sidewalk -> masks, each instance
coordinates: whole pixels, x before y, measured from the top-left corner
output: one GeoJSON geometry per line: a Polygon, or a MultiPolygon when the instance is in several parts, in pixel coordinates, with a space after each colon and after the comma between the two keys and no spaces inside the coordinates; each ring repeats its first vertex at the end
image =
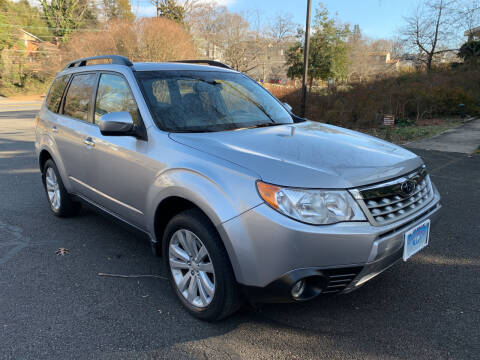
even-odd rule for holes
{"type": "Polygon", "coordinates": [[[431,150],[450,152],[465,153],[470,154],[480,147],[480,118],[478,118],[465,123],[459,127],[448,130],[441,134],[431,138],[412,142],[404,145],[409,148],[431,150]]]}
{"type": "Polygon", "coordinates": [[[19,98],[14,99],[10,98],[0,97],[0,112],[8,112],[31,111],[35,111],[39,110],[42,104],[43,100],[39,97],[35,97],[27,98],[29,97],[19,98]]]}

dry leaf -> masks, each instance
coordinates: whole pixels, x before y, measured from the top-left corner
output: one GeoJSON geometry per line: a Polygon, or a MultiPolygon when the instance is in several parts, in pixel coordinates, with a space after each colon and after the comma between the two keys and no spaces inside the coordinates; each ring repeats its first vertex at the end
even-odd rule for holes
{"type": "Polygon", "coordinates": [[[62,256],[67,255],[69,252],[69,250],[65,248],[61,248],[57,249],[55,253],[57,254],[55,255],[62,256]]]}

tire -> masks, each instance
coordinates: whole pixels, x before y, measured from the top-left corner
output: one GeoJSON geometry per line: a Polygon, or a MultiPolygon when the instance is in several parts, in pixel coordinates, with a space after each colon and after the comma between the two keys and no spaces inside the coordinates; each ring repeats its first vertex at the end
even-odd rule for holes
{"type": "Polygon", "coordinates": [[[42,178],[48,202],[49,202],[50,208],[54,215],[61,217],[69,217],[77,214],[81,208],[81,204],[72,200],[71,196],[68,193],[65,188],[59,172],[53,160],[51,158],[45,162],[42,173],[42,178]],[[54,182],[51,182],[53,178],[54,182]]]}
{"type": "MultiPolygon", "coordinates": [[[[241,305],[241,299],[240,294],[229,259],[228,255],[216,230],[207,217],[197,209],[191,209],[182,212],[173,217],[168,224],[164,233],[163,242],[164,265],[172,287],[177,297],[190,314],[200,319],[208,321],[215,321],[225,318],[238,310],[241,305]],[[207,254],[198,261],[193,256],[189,257],[192,265],[186,268],[175,268],[176,264],[185,265],[186,260],[178,255],[178,250],[185,250],[181,242],[182,236],[184,242],[190,237],[190,243],[196,243],[196,254],[202,252],[202,245],[206,247],[207,254]],[[194,286],[195,298],[189,301],[191,281],[198,282],[194,286]],[[209,297],[212,288],[211,284],[215,285],[213,295],[209,297]],[[213,267],[213,274],[207,271],[213,267]],[[182,281],[189,276],[190,280],[182,281]],[[181,292],[182,284],[185,291],[181,292]],[[201,288],[204,289],[202,298],[201,288]]],[[[187,255],[188,248],[183,255],[187,255]]],[[[190,254],[195,253],[194,249],[190,254]]]]}

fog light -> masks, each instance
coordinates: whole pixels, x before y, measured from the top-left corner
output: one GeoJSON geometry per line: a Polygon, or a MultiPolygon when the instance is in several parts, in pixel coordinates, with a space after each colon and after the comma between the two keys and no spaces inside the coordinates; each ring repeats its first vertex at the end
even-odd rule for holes
{"type": "Polygon", "coordinates": [[[298,298],[301,296],[305,289],[305,280],[298,280],[300,281],[296,282],[292,288],[291,293],[294,298],[298,298]]]}

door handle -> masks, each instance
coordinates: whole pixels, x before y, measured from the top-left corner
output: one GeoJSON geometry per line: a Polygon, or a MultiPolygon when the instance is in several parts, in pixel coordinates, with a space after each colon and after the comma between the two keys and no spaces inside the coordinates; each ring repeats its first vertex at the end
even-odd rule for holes
{"type": "Polygon", "coordinates": [[[88,137],[84,139],[84,144],[90,147],[94,147],[95,145],[95,143],[91,137],[88,137]]]}
{"type": "Polygon", "coordinates": [[[54,133],[57,133],[58,132],[58,128],[54,125],[52,128],[52,132],[54,133]]]}

